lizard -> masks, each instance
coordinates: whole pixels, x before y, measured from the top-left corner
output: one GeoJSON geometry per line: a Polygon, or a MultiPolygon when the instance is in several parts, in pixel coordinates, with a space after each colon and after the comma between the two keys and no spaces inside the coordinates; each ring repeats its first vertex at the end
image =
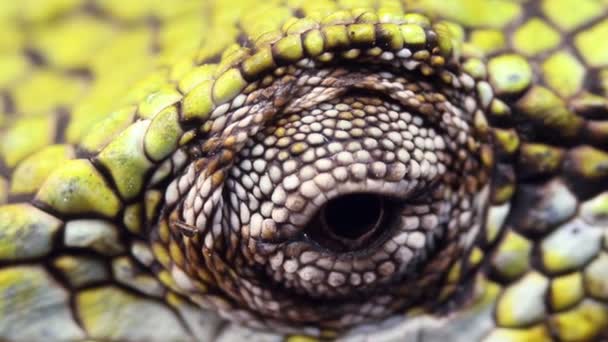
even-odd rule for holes
{"type": "Polygon", "coordinates": [[[142,1],[89,0],[1,1],[0,7],[0,339],[8,341],[321,341],[594,341],[608,338],[608,44],[608,2],[600,0],[221,0],[142,1]]]}

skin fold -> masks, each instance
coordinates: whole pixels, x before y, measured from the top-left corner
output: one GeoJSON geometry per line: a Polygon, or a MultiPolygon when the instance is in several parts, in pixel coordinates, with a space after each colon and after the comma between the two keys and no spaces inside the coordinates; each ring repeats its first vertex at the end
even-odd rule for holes
{"type": "Polygon", "coordinates": [[[0,341],[285,341],[597,341],[608,339],[608,23],[607,0],[362,0],[204,1],[31,0],[0,3],[0,341]]]}

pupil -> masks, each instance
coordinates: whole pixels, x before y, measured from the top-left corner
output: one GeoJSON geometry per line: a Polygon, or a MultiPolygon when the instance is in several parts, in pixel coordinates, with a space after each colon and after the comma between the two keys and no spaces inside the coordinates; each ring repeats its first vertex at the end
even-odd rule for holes
{"type": "Polygon", "coordinates": [[[327,203],[321,215],[327,229],[336,236],[346,239],[354,240],[359,238],[378,227],[383,217],[384,213],[383,206],[384,206],[383,199],[379,196],[368,194],[350,194],[333,199],[327,203]]]}

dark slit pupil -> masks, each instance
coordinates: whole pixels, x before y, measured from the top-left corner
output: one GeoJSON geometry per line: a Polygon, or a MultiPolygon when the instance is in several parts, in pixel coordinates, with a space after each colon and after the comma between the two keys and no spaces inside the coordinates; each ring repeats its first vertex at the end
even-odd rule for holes
{"type": "Polygon", "coordinates": [[[351,194],[336,198],[328,202],[323,212],[326,228],[330,230],[334,235],[347,239],[356,239],[376,228],[383,215],[383,201],[381,197],[369,194],[351,194]]]}

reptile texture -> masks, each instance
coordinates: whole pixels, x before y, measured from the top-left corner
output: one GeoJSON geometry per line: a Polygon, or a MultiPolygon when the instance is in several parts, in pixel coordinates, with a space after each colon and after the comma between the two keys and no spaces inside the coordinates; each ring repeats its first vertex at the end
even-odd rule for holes
{"type": "Polygon", "coordinates": [[[25,0],[0,2],[0,341],[274,341],[305,342],[329,339],[348,341],[596,341],[608,339],[608,0],[306,0],[224,1],[25,0]]]}

